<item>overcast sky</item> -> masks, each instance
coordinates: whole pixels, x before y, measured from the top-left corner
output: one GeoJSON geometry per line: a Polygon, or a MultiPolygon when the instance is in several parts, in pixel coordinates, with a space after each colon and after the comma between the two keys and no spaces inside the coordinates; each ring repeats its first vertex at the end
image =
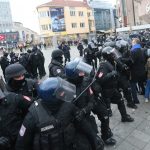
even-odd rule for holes
{"type": "MultiPolygon", "coordinates": [[[[25,27],[27,27],[39,33],[39,26],[38,19],[36,11],[36,6],[37,6],[44,3],[51,1],[49,0],[10,0],[11,8],[12,13],[13,21],[21,22],[23,23],[25,27]]],[[[115,0],[109,0],[113,3],[114,3],[115,0]]]]}

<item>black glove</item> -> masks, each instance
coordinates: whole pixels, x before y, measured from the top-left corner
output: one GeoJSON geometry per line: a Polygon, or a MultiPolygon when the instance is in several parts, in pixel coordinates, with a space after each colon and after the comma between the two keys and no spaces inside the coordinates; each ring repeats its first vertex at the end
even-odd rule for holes
{"type": "Polygon", "coordinates": [[[76,112],[76,116],[75,117],[77,121],[81,121],[85,116],[86,114],[86,110],[84,109],[82,109],[76,112]]]}
{"type": "Polygon", "coordinates": [[[129,68],[125,63],[123,66],[124,70],[129,70],[129,68]]]}
{"type": "Polygon", "coordinates": [[[4,137],[0,137],[0,150],[5,150],[10,148],[10,144],[8,138],[4,137]]]}
{"type": "Polygon", "coordinates": [[[110,73],[112,78],[117,78],[118,76],[118,75],[117,71],[113,71],[110,73]]]}

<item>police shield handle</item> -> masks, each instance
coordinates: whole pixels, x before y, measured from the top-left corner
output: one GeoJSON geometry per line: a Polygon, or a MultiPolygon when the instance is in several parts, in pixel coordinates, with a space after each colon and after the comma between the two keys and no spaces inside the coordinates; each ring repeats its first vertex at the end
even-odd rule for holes
{"type": "Polygon", "coordinates": [[[6,83],[4,81],[2,76],[0,76],[0,88],[3,92],[7,92],[6,83]]]}

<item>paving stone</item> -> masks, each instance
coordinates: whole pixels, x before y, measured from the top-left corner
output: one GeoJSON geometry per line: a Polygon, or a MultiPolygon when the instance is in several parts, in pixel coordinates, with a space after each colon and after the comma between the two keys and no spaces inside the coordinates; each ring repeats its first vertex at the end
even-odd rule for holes
{"type": "Polygon", "coordinates": [[[150,136],[149,135],[142,132],[138,130],[134,130],[131,134],[132,135],[135,137],[136,137],[140,140],[144,142],[148,142],[146,143],[150,142],[150,136]]]}
{"type": "Polygon", "coordinates": [[[141,123],[137,128],[137,130],[139,130],[146,134],[150,135],[150,121],[149,120],[145,120],[142,122],[141,123]]]}
{"type": "Polygon", "coordinates": [[[120,123],[120,124],[116,126],[113,130],[114,133],[118,136],[124,139],[128,136],[130,136],[128,135],[132,133],[131,132],[135,129],[127,124],[131,124],[129,123],[120,123]]]}
{"type": "Polygon", "coordinates": [[[125,142],[121,143],[121,145],[120,145],[115,149],[118,150],[140,150],[140,149],[134,146],[128,142],[127,141],[123,141],[125,142]]]}
{"type": "Polygon", "coordinates": [[[143,149],[147,144],[147,142],[143,141],[144,140],[140,138],[131,134],[131,135],[128,136],[126,140],[127,141],[131,144],[140,149],[143,149]]]}
{"type": "Polygon", "coordinates": [[[150,150],[150,143],[146,145],[143,150],[150,150]]]}

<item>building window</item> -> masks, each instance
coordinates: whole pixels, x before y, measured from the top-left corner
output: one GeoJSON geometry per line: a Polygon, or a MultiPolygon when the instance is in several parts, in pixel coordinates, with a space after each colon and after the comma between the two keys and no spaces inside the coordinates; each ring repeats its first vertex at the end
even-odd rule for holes
{"type": "Polygon", "coordinates": [[[72,11],[70,11],[70,16],[75,16],[75,11],[70,10],[72,11]]]}
{"type": "Polygon", "coordinates": [[[83,11],[79,11],[79,16],[83,16],[83,11]]]}
{"type": "Polygon", "coordinates": [[[90,12],[87,13],[88,17],[92,16],[91,15],[90,12]]]}
{"type": "Polygon", "coordinates": [[[41,25],[41,29],[44,30],[48,30],[48,25],[41,25]]]}
{"type": "Polygon", "coordinates": [[[83,28],[85,27],[85,23],[80,23],[80,27],[83,28]]]}
{"type": "Polygon", "coordinates": [[[47,11],[47,16],[50,17],[50,11],[47,11]]]}
{"type": "Polygon", "coordinates": [[[46,11],[41,11],[43,12],[39,12],[39,17],[48,17],[48,12],[46,11]]]}
{"type": "Polygon", "coordinates": [[[77,23],[72,23],[71,26],[72,24],[72,28],[77,28],[77,23]]]}
{"type": "Polygon", "coordinates": [[[49,30],[51,30],[51,24],[49,24],[49,30]]]}

